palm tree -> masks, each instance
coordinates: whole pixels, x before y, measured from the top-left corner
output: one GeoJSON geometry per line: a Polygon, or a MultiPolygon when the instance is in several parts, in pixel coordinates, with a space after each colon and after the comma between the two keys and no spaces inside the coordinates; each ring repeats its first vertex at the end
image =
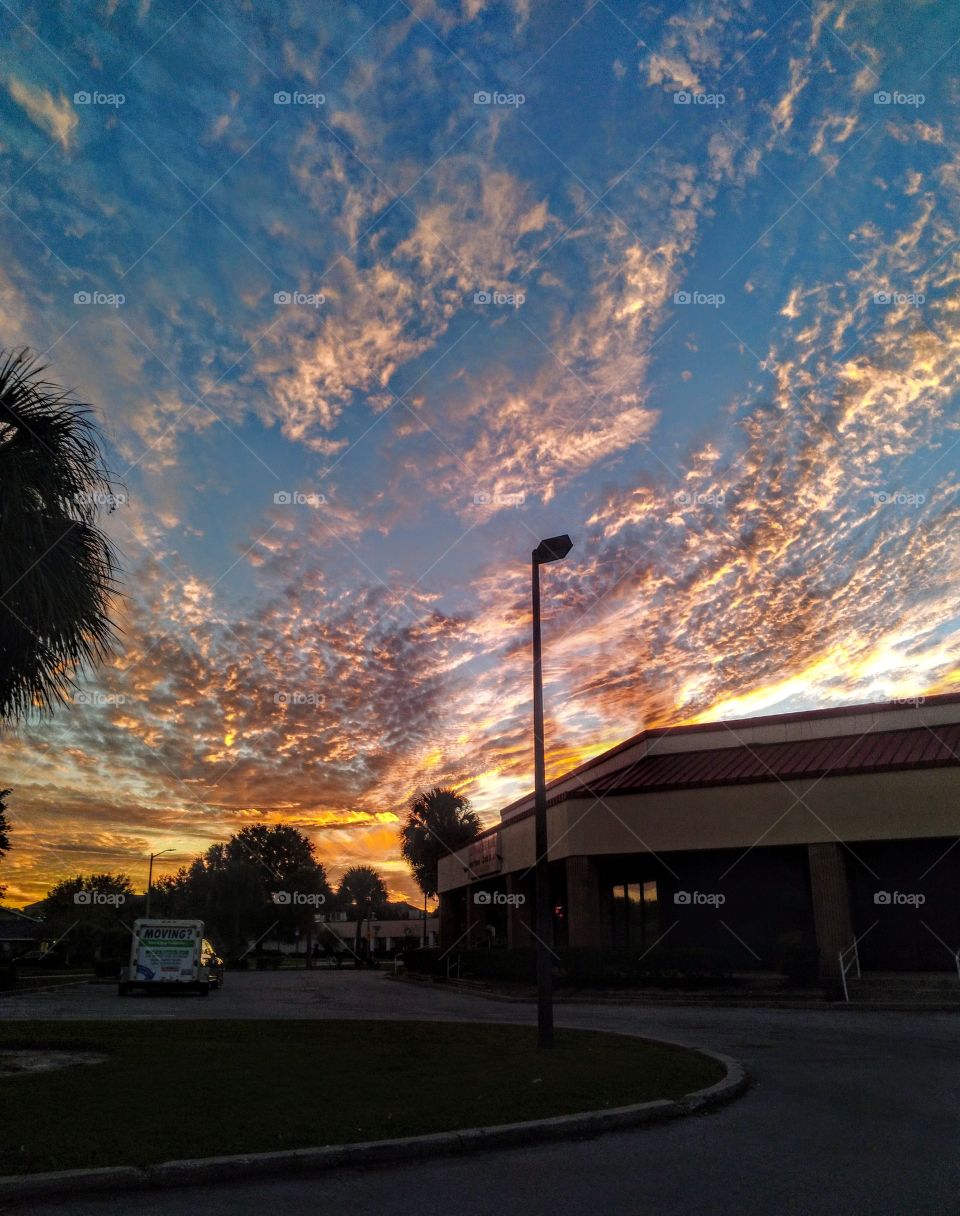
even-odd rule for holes
{"type": "Polygon", "coordinates": [[[87,407],[73,400],[67,391],[42,379],[43,368],[25,349],[0,355],[0,722],[22,719],[32,710],[47,712],[64,700],[78,671],[107,655],[115,638],[107,607],[115,586],[116,561],[111,546],[96,522],[101,506],[115,503],[100,447],[99,434],[87,407]]]}
{"type": "Polygon", "coordinates": [[[362,926],[387,900],[387,892],[383,880],[376,870],[369,866],[359,865],[348,868],[342,876],[337,896],[343,907],[352,909],[356,920],[355,953],[359,958],[362,926]]]}
{"type": "Polygon", "coordinates": [[[418,885],[425,895],[433,897],[437,894],[439,860],[474,840],[481,829],[481,824],[468,799],[453,789],[436,786],[431,790],[417,794],[412,798],[408,815],[400,834],[402,855],[408,864],[418,885]]]}
{"type": "MultiPolygon", "coordinates": [[[[0,790],[0,858],[9,850],[10,846],[9,833],[10,827],[6,815],[7,806],[5,799],[11,793],[10,789],[0,790]]],[[[6,890],[5,886],[0,885],[0,898],[2,898],[6,890]]]]}

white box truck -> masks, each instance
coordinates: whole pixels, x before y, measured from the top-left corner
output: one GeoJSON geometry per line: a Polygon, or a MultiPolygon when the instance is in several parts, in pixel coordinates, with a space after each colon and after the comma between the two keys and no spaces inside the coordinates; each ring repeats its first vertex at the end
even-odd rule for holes
{"type": "Polygon", "coordinates": [[[134,921],[129,965],[120,978],[118,993],[123,996],[136,989],[150,990],[164,988],[193,990],[205,996],[209,993],[211,978],[205,950],[203,921],[198,920],[144,919],[134,921]]]}

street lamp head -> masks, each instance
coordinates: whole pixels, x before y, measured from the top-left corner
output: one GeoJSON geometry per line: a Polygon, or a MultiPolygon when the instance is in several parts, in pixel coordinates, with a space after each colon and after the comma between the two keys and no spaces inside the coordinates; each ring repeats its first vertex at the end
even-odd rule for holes
{"type": "Polygon", "coordinates": [[[573,543],[570,537],[566,534],[556,536],[542,540],[532,554],[533,560],[536,564],[545,564],[564,559],[572,549],[573,543]]]}

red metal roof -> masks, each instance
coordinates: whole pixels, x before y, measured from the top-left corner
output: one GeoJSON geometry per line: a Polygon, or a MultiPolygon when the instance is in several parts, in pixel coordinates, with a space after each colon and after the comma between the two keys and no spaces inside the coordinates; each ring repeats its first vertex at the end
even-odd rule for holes
{"type": "Polygon", "coordinates": [[[892,731],[872,731],[860,736],[845,735],[816,739],[656,754],[655,749],[633,764],[590,780],[585,775],[582,789],[568,791],[565,797],[586,797],[773,781],[781,781],[944,766],[960,765],[960,722],[892,731]]]}
{"type": "MultiPolygon", "coordinates": [[[[715,721],[644,729],[614,747],[552,780],[547,785],[548,805],[553,805],[568,797],[566,793],[550,793],[558,786],[578,776],[587,784],[589,771],[640,742],[664,736],[713,732],[722,727],[736,731],[753,727],[797,723],[866,714],[879,715],[903,710],[904,704],[896,701],[857,704],[723,721],[715,721]]],[[[960,692],[925,695],[921,703],[926,707],[960,703],[960,692]]],[[[511,812],[528,802],[532,795],[528,792],[500,810],[501,822],[524,818],[529,810],[513,816],[511,812]]],[[[491,827],[488,832],[497,831],[498,827],[491,827]]]]}

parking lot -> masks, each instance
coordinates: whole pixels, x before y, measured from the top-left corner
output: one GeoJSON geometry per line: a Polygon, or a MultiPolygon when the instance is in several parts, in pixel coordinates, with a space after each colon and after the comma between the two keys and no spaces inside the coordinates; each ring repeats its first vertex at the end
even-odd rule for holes
{"type": "MultiPolygon", "coordinates": [[[[566,1144],[420,1162],[408,1168],[338,1173],[316,1179],[263,1182],[27,1206],[26,1213],[171,1216],[189,1211],[249,1216],[271,1209],[303,1214],[339,1207],[384,1213],[458,1211],[468,1216],[600,1211],[696,1213],[700,1216],[834,1216],[839,1210],[857,1216],[940,1216],[957,1211],[960,1063],[956,1014],[617,1006],[564,1005],[557,1008],[557,1024],[654,1036],[718,1050],[744,1062],[753,1079],[753,1088],[735,1103],[709,1116],[566,1144]]],[[[224,989],[208,997],[118,997],[113,985],[87,985],[52,993],[4,998],[0,1017],[27,1019],[391,1018],[532,1023],[534,1006],[496,1001],[432,986],[397,982],[382,974],[346,970],[228,974],[224,989]]]]}

